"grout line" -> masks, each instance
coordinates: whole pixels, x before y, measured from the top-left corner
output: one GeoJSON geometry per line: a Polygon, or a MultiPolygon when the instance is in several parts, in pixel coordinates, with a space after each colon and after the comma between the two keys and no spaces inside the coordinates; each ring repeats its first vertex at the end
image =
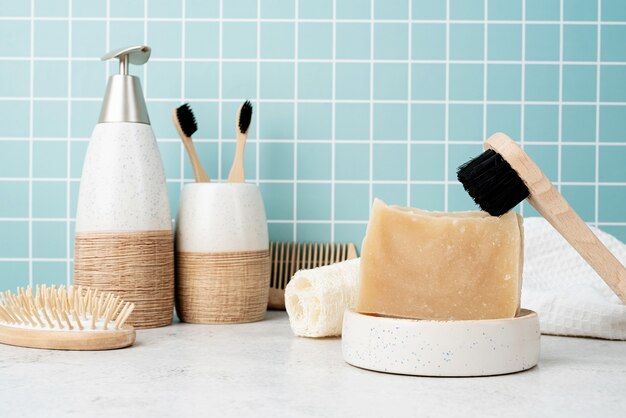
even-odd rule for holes
{"type": "MultiPolygon", "coordinates": [[[[484,22],[483,39],[483,97],[482,104],[483,108],[482,133],[482,139],[484,142],[486,140],[488,135],[487,126],[488,99],[487,95],[488,91],[487,92],[488,59],[488,25],[487,21],[484,22]]],[[[483,7],[483,11],[485,17],[488,13],[488,0],[484,0],[483,7]]]]}
{"type": "MultiPolygon", "coordinates": [[[[144,45],[148,45],[148,0],[144,0],[143,9],[144,13],[143,20],[143,29],[144,45]]],[[[144,96],[148,96],[149,87],[148,86],[148,77],[147,66],[143,64],[143,78],[144,92],[144,96]]],[[[129,74],[130,72],[130,65],[129,63],[129,74]]]]}
{"type": "Polygon", "coordinates": [[[33,159],[34,143],[33,139],[34,133],[33,113],[34,105],[34,24],[35,26],[34,16],[35,0],[30,0],[31,9],[30,20],[30,45],[29,90],[30,94],[29,109],[29,162],[28,169],[29,173],[28,184],[28,231],[29,285],[33,286],[33,220],[33,159]]]}
{"type": "MultiPolygon", "coordinates": [[[[414,23],[440,23],[444,24],[449,21],[452,24],[484,24],[488,19],[484,18],[475,20],[463,19],[410,19],[410,17],[406,19],[335,19],[339,23],[373,23],[389,24],[400,23],[405,24],[410,21],[414,23]]],[[[256,18],[187,18],[183,17],[177,18],[149,17],[147,20],[151,22],[178,22],[185,20],[192,22],[218,22],[221,20],[231,23],[256,23],[256,18]]],[[[109,17],[109,20],[117,22],[142,22],[144,19],[140,17],[109,17]]],[[[500,25],[521,24],[523,20],[499,20],[491,19],[488,23],[500,25]]],[[[528,20],[526,24],[545,25],[559,24],[559,20],[528,20]]],[[[267,22],[286,23],[292,23],[297,19],[293,18],[263,18],[262,20],[267,22]]],[[[105,21],[106,17],[77,17],[73,20],[80,21],[92,22],[105,21]]],[[[62,17],[53,17],[38,16],[32,18],[36,21],[62,21],[67,19],[62,17]]],[[[304,18],[299,21],[310,23],[332,23],[333,19],[326,19],[304,18]]],[[[1,16],[0,20],[12,21],[21,20],[27,21],[31,19],[26,16],[1,16]]],[[[593,26],[598,23],[595,21],[577,21],[571,20],[568,24],[593,26]]],[[[602,23],[608,25],[622,26],[626,25],[626,20],[624,21],[610,21],[602,23]]]]}
{"type": "Polygon", "coordinates": [[[595,130],[595,169],[594,173],[595,177],[594,200],[594,223],[597,227],[599,224],[599,167],[600,139],[600,94],[601,54],[601,50],[602,6],[602,0],[598,0],[597,21],[597,41],[596,50],[597,54],[596,59],[596,89],[595,130]]]}
{"type": "MultiPolygon", "coordinates": [[[[411,208],[411,185],[410,183],[412,175],[411,165],[412,159],[412,148],[411,144],[412,132],[412,106],[410,103],[407,107],[407,136],[406,140],[407,146],[407,178],[406,201],[406,206],[411,208]]],[[[409,19],[408,26],[407,57],[409,60],[407,72],[408,73],[407,86],[407,97],[410,101],[412,98],[412,64],[410,61],[412,58],[412,11],[413,1],[408,1],[408,15],[409,19]]]]}
{"type": "MultiPolygon", "coordinates": [[[[36,178],[20,177],[18,178],[0,178],[0,182],[27,182],[31,181],[42,182],[63,182],[67,181],[67,177],[55,178],[36,178]]],[[[411,180],[410,184],[461,184],[456,180],[411,180]]],[[[563,186],[596,186],[596,181],[562,181],[563,186]]],[[[326,184],[330,184],[332,180],[328,179],[299,179],[298,183],[326,184]]],[[[406,184],[407,180],[372,180],[371,182],[375,184],[406,184]]],[[[260,179],[258,183],[293,183],[293,179],[260,179]]],[[[371,180],[336,180],[334,181],[339,184],[368,184],[371,180]]],[[[604,187],[622,187],[626,186],[626,182],[597,182],[598,185],[604,187]]],[[[181,181],[176,178],[170,178],[165,181],[168,183],[178,183],[181,181]]],[[[69,181],[75,183],[79,182],[81,178],[70,178],[69,181]]],[[[65,218],[50,218],[53,219],[67,219],[65,218]]],[[[405,145],[404,142],[399,145],[405,145]]],[[[189,180],[192,181],[191,177],[189,180]]]]}
{"type": "MultiPolygon", "coordinates": [[[[474,140],[449,140],[448,143],[452,145],[481,145],[484,141],[474,140]]],[[[562,141],[562,145],[573,146],[595,146],[597,142],[593,141],[562,141]]],[[[558,144],[553,141],[542,141],[524,140],[525,145],[544,146],[555,146],[558,144]]],[[[35,137],[34,140],[38,142],[59,142],[68,140],[68,138],[62,137],[35,137]]],[[[334,141],[338,144],[369,144],[370,140],[360,140],[338,139],[334,141]]],[[[406,140],[373,140],[377,144],[387,144],[406,145],[406,140]]],[[[7,141],[28,142],[30,137],[0,137],[0,142],[7,141]]],[[[622,147],[626,146],[626,142],[600,142],[599,147],[622,147]]],[[[258,141],[262,143],[292,143],[291,139],[259,139],[258,141]]],[[[432,144],[439,145],[443,143],[443,140],[417,140],[413,143],[424,145],[432,144]]],[[[300,139],[300,142],[329,144],[331,139],[300,139]]],[[[216,143],[219,139],[217,138],[194,138],[194,142],[205,143],[216,143]]],[[[179,142],[181,138],[175,137],[160,137],[157,142],[179,142]]],[[[74,137],[69,140],[78,143],[89,141],[90,137],[74,137]]],[[[231,138],[223,140],[226,142],[236,144],[236,139],[231,138]]],[[[4,179],[10,180],[14,177],[8,177],[4,179]]]]}
{"type": "MultiPolygon", "coordinates": [[[[335,242],[335,199],[336,187],[335,183],[336,171],[336,142],[335,144],[336,136],[336,75],[336,21],[337,7],[336,0],[332,0],[332,7],[333,18],[332,31],[332,57],[333,61],[332,66],[332,74],[331,78],[332,88],[331,123],[331,230],[330,241],[331,243],[335,242]]],[[[296,8],[298,5],[298,0],[296,0],[296,8]]]]}
{"type": "MultiPolygon", "coordinates": [[[[458,59],[454,60],[436,59],[389,59],[381,58],[373,60],[377,63],[394,64],[405,64],[409,63],[416,64],[482,64],[484,60],[472,60],[458,59]]],[[[185,61],[190,62],[206,63],[222,61],[232,63],[255,63],[259,61],[263,62],[278,63],[292,63],[297,60],[290,58],[221,58],[186,58],[185,61]]],[[[100,62],[99,57],[34,57],[34,62],[53,62],[57,61],[68,62],[100,62]]],[[[559,65],[561,62],[566,65],[591,66],[596,66],[596,61],[573,61],[527,60],[523,63],[537,65],[559,65]]],[[[327,63],[331,64],[334,60],[330,59],[315,58],[317,59],[302,58],[297,62],[316,63],[327,63]]],[[[351,59],[339,58],[334,61],[340,63],[369,63],[370,59],[351,59]]],[[[521,65],[523,60],[490,60],[490,63],[495,64],[513,65],[514,64],[521,65]]],[[[155,57],[150,59],[150,62],[179,62],[181,58],[163,57],[155,57]]],[[[19,56],[2,56],[1,61],[29,61],[29,57],[19,56]]],[[[601,64],[609,66],[622,66],[626,65],[626,61],[605,61],[601,64]]],[[[261,19],[260,22],[266,22],[266,20],[261,19]]],[[[603,26],[607,23],[603,21],[603,26]]]]}
{"type": "MultiPolygon", "coordinates": [[[[106,10],[105,33],[105,49],[104,53],[108,53],[110,50],[110,0],[106,0],[106,10]]],[[[105,83],[107,82],[110,75],[109,66],[110,68],[108,61],[105,65],[105,83]]],[[[94,61],[99,59],[94,57],[94,61]]]]}
{"type": "MultiPolygon", "coordinates": [[[[186,50],[186,20],[183,18],[181,26],[181,58],[180,63],[181,69],[180,92],[180,104],[185,103],[185,74],[186,68],[185,64],[186,50]]],[[[186,149],[182,143],[179,143],[180,149],[180,182],[179,189],[181,193],[184,186],[185,174],[185,157],[186,149]]],[[[186,0],[181,0],[181,9],[182,17],[184,18],[186,14],[186,0]]]]}
{"type": "Polygon", "coordinates": [[[446,0],[445,47],[445,57],[446,61],[445,66],[445,92],[444,115],[444,182],[444,211],[447,212],[449,207],[449,160],[449,114],[450,82],[449,83],[450,75],[450,0],[446,0]]]}
{"type": "MultiPolygon", "coordinates": [[[[299,127],[298,122],[299,114],[298,97],[299,93],[298,89],[299,67],[298,60],[299,56],[298,41],[299,31],[297,22],[294,29],[296,38],[294,42],[294,116],[293,125],[294,129],[293,154],[293,208],[293,223],[292,238],[294,242],[297,242],[298,231],[297,230],[297,217],[298,182],[298,131],[299,127]]],[[[296,18],[298,17],[299,7],[299,1],[295,0],[295,8],[294,13],[296,18]]],[[[259,9],[260,7],[260,0],[259,1],[259,9]]],[[[260,60],[260,53],[258,57],[260,60]]]]}
{"type": "Polygon", "coordinates": [[[223,74],[223,18],[224,0],[219,0],[219,13],[218,34],[219,38],[218,53],[218,97],[217,101],[218,105],[218,117],[217,122],[218,124],[217,129],[218,133],[217,162],[217,177],[218,183],[222,178],[222,149],[223,131],[222,127],[223,111],[223,90],[222,86],[223,74]]]}
{"type": "MultiPolygon", "coordinates": [[[[256,77],[255,96],[257,109],[255,123],[256,121],[255,130],[256,151],[255,162],[255,174],[256,172],[255,180],[257,187],[259,186],[260,172],[260,161],[261,147],[260,134],[261,122],[262,106],[260,106],[260,84],[261,40],[260,42],[261,33],[260,24],[261,20],[260,5],[261,5],[260,0],[257,3],[257,17],[255,21],[257,22],[256,33],[257,37],[256,42],[256,48],[257,50],[255,63],[256,67],[256,77]]],[[[294,101],[296,98],[294,95],[294,101]]]]}
{"type": "Polygon", "coordinates": [[[559,84],[558,88],[559,102],[558,108],[557,137],[557,178],[556,185],[559,192],[561,192],[562,172],[562,124],[563,102],[563,66],[564,44],[563,38],[564,30],[563,17],[564,19],[564,1],[562,0],[559,3],[560,8],[559,31],[559,84]]]}
{"type": "MultiPolygon", "coordinates": [[[[410,184],[461,184],[456,180],[411,180],[410,184]]],[[[595,186],[596,181],[564,181],[562,186],[595,186]]],[[[602,187],[626,187],[626,182],[617,182],[599,181],[597,184],[602,187]]],[[[406,184],[407,180],[372,180],[371,183],[376,184],[406,184]]],[[[293,180],[287,179],[260,179],[259,183],[269,184],[272,183],[293,183],[293,180]]],[[[369,184],[371,180],[334,180],[338,184],[369,184]]],[[[315,180],[301,179],[297,183],[320,184],[330,184],[332,180],[323,180],[317,179],[315,180]]],[[[31,179],[27,177],[17,177],[15,178],[0,178],[0,181],[9,182],[29,182],[31,179]]],[[[67,179],[64,177],[56,179],[48,179],[42,178],[32,179],[33,181],[42,182],[65,182],[67,179]]],[[[65,216],[58,218],[31,218],[38,221],[45,220],[66,220],[65,216]]],[[[180,179],[175,178],[166,179],[166,183],[179,183],[180,179]]],[[[4,218],[0,217],[0,222],[2,219],[21,220],[27,220],[30,218],[4,218]]],[[[70,178],[70,182],[75,183],[79,182],[81,178],[70,178]]],[[[405,141],[399,145],[406,145],[405,141]]]]}
{"type": "MultiPolygon", "coordinates": [[[[68,219],[66,222],[66,256],[68,260],[66,264],[66,283],[69,287],[72,275],[70,268],[70,263],[69,259],[72,255],[70,252],[71,245],[70,241],[72,238],[69,217],[70,219],[70,203],[71,183],[69,180],[71,177],[71,126],[72,115],[71,110],[71,102],[72,90],[71,86],[72,76],[72,67],[68,64],[67,87],[67,115],[66,126],[67,132],[66,155],[66,216],[68,219]]],[[[72,57],[73,53],[72,44],[73,29],[72,18],[72,12],[73,0],[69,0],[68,7],[68,57],[72,57]]]]}
{"type": "MultiPolygon", "coordinates": [[[[522,0],[522,52],[521,91],[520,122],[520,147],[524,150],[524,137],[526,134],[526,106],[524,102],[526,99],[526,22],[526,0],[522,0]]],[[[520,215],[524,217],[524,208],[527,204],[525,198],[519,206],[520,215]]]]}
{"type": "MultiPolygon", "coordinates": [[[[388,104],[445,104],[446,100],[412,100],[390,99],[372,99],[373,103],[388,104]]],[[[596,101],[530,101],[526,100],[523,104],[538,105],[558,105],[560,104],[574,106],[591,106],[595,105],[596,101]]],[[[193,98],[189,103],[216,103],[220,102],[235,103],[239,103],[242,99],[237,99],[193,98]]],[[[487,100],[487,104],[502,105],[522,105],[522,100],[487,100]]],[[[174,103],[178,100],[178,96],[171,98],[146,98],[146,103],[174,103]]],[[[365,99],[337,99],[336,103],[355,104],[369,104],[371,100],[365,99]]],[[[484,104],[485,100],[448,100],[448,104],[484,104]]],[[[296,101],[295,99],[262,99],[258,102],[267,103],[292,103],[296,101]]],[[[100,102],[103,98],[89,97],[72,97],[72,101],[85,102],[100,102]]],[[[14,97],[0,97],[0,101],[29,101],[31,96],[16,96],[14,97]]],[[[34,96],[34,100],[57,101],[65,101],[68,97],[56,97],[34,96]]],[[[320,103],[329,104],[331,100],[323,99],[299,99],[298,102],[303,103],[320,103]]],[[[605,102],[599,101],[600,105],[621,107],[626,106],[626,102],[605,102]]]]}
{"type": "Polygon", "coordinates": [[[373,164],[374,142],[374,125],[373,121],[374,117],[374,43],[374,0],[370,0],[370,18],[369,22],[370,26],[370,56],[369,67],[370,65],[369,96],[369,199],[368,218],[371,217],[371,213],[374,196],[373,195],[373,164]]]}

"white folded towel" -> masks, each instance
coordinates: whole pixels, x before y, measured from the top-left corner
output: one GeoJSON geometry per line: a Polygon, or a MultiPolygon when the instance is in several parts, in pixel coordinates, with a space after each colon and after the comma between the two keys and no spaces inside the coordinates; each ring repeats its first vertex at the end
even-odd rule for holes
{"type": "MultiPolygon", "coordinates": [[[[607,339],[626,340],[626,307],[597,274],[551,225],[542,218],[531,217],[524,220],[525,257],[521,306],[538,312],[540,320],[541,332],[548,334],[593,337],[607,339]]],[[[626,245],[611,235],[595,228],[591,229],[622,264],[626,266],[626,245]]]]}

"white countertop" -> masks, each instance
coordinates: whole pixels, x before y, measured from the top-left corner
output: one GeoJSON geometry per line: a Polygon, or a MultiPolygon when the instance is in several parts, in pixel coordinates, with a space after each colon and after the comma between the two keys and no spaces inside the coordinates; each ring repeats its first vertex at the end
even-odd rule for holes
{"type": "Polygon", "coordinates": [[[513,416],[626,417],[626,342],[543,336],[539,367],[521,373],[497,377],[469,378],[433,378],[390,375],[361,370],[343,362],[340,339],[305,339],[292,336],[285,312],[269,312],[266,321],[251,324],[220,326],[177,324],[169,327],[138,332],[136,345],[128,349],[104,352],[66,352],[26,349],[0,345],[0,417],[104,416],[111,417],[201,416],[272,417],[322,416],[326,417],[467,416],[496,417],[513,416]]]}

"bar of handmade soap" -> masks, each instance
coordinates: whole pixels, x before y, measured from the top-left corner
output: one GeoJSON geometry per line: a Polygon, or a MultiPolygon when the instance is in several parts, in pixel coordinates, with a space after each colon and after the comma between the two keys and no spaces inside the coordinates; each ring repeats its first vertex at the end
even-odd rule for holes
{"type": "Polygon", "coordinates": [[[374,203],[365,239],[362,246],[359,291],[357,310],[362,313],[420,319],[449,320],[509,318],[516,316],[519,309],[523,260],[523,247],[522,218],[512,211],[497,218],[483,212],[431,212],[388,205],[377,199],[374,203]]]}

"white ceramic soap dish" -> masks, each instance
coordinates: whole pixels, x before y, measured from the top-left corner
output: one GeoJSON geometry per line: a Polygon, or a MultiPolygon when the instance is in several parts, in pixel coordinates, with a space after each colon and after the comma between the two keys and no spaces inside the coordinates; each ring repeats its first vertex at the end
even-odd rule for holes
{"type": "Polygon", "coordinates": [[[351,365],[366,369],[383,372],[409,375],[432,376],[484,376],[504,374],[522,371],[534,367],[538,362],[540,347],[540,335],[538,315],[533,311],[522,309],[519,315],[512,319],[449,321],[437,321],[402,319],[366,315],[347,310],[344,316],[342,336],[342,348],[345,361],[351,365]]]}

